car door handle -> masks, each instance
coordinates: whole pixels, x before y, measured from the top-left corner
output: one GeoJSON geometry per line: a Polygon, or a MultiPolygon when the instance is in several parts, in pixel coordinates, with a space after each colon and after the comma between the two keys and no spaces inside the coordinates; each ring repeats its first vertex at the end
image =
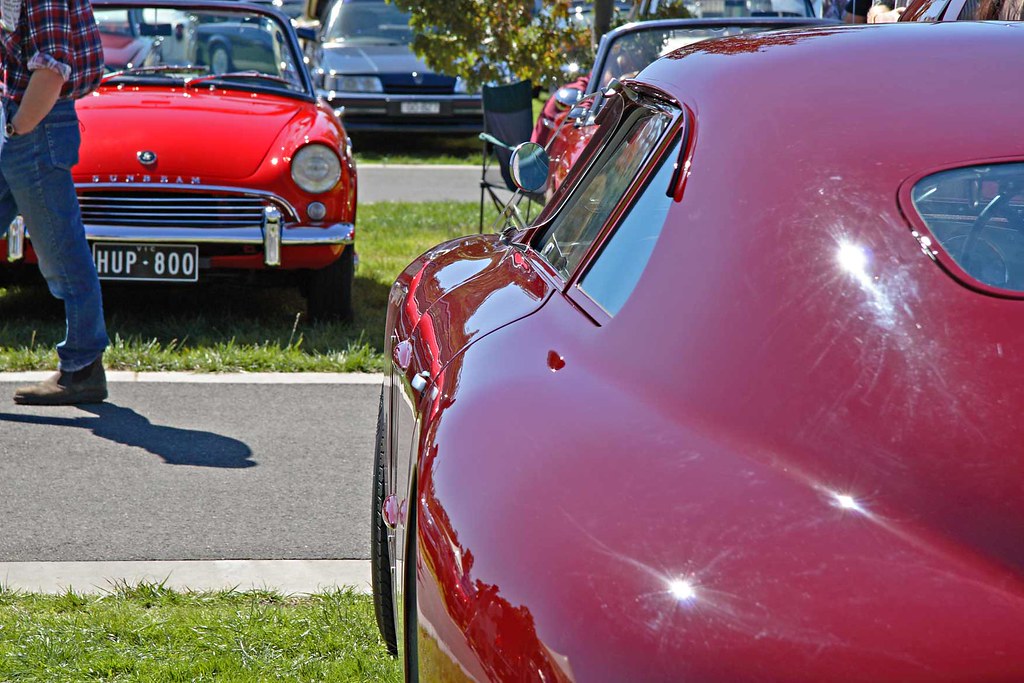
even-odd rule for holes
{"type": "Polygon", "coordinates": [[[431,379],[430,371],[422,371],[413,377],[410,382],[412,388],[418,393],[422,393],[431,379]]]}

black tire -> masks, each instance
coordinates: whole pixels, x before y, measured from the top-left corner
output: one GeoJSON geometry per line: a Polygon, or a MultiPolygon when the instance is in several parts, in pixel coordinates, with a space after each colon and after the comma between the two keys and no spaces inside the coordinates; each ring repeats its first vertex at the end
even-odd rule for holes
{"type": "Polygon", "coordinates": [[[390,557],[388,539],[388,531],[382,516],[382,509],[385,493],[385,469],[384,464],[385,434],[384,411],[383,407],[384,394],[382,388],[377,424],[373,490],[371,502],[371,544],[370,551],[372,588],[377,626],[391,656],[397,656],[397,639],[394,615],[390,557]]]}
{"type": "Polygon", "coordinates": [[[351,321],[353,315],[352,297],[354,274],[354,246],[348,245],[337,260],[323,269],[312,271],[309,276],[307,299],[308,316],[314,321],[333,320],[351,321]]]}
{"type": "Polygon", "coordinates": [[[209,66],[211,73],[218,75],[232,71],[233,67],[229,51],[225,45],[218,43],[210,47],[209,66]]]}
{"type": "Polygon", "coordinates": [[[404,640],[405,646],[405,670],[407,683],[418,683],[418,613],[416,571],[417,543],[417,483],[414,479],[411,487],[408,512],[406,553],[404,567],[404,601],[403,614],[405,622],[404,640]]]}

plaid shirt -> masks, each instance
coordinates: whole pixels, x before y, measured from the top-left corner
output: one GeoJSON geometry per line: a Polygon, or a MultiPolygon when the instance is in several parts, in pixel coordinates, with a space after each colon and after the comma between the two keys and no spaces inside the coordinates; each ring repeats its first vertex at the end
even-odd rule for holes
{"type": "Polygon", "coordinates": [[[3,61],[6,95],[20,103],[32,71],[42,68],[49,69],[61,75],[65,82],[61,92],[61,98],[80,98],[96,88],[103,74],[103,55],[100,35],[89,0],[24,0],[16,30],[12,32],[2,31],[0,38],[0,57],[3,61]]]}

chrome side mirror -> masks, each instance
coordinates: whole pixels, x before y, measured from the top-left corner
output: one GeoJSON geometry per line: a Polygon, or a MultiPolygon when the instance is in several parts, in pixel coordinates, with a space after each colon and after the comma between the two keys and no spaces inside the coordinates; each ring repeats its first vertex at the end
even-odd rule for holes
{"type": "Polygon", "coordinates": [[[525,142],[518,145],[513,149],[510,162],[510,169],[512,180],[519,189],[527,193],[536,193],[544,190],[547,185],[550,169],[550,160],[548,154],[541,145],[531,142],[525,142]]]}
{"type": "Polygon", "coordinates": [[[562,87],[556,91],[554,98],[558,104],[565,108],[570,108],[575,106],[582,99],[583,95],[582,91],[576,88],[562,87]]]}
{"type": "Polygon", "coordinates": [[[584,106],[576,106],[567,113],[567,121],[578,122],[586,118],[589,110],[584,106]]]}

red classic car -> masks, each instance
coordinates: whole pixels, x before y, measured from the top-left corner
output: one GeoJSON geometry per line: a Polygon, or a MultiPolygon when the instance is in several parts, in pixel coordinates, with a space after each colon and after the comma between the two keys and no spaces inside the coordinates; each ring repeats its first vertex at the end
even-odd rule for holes
{"type": "Polygon", "coordinates": [[[1017,26],[953,22],[810,28],[709,40],[674,51],[607,95],[599,133],[534,224],[442,243],[409,264],[391,289],[385,339],[391,364],[383,385],[377,442],[371,556],[379,624],[386,642],[402,656],[408,680],[541,681],[1024,681],[1024,355],[1024,140],[1013,115],[977,116],[1024,108],[1024,90],[1006,86],[1002,73],[1024,65],[1017,26]],[[941,74],[935,78],[850,80],[837,73],[890,73],[895,54],[902,74],[941,74]]]}
{"type": "MultiPolygon", "coordinates": [[[[289,20],[270,8],[235,2],[158,2],[97,0],[94,4],[107,50],[113,50],[121,68],[106,75],[99,90],[77,103],[84,133],[79,162],[73,170],[87,235],[101,280],[190,283],[227,275],[298,284],[307,294],[309,314],[315,318],[345,318],[351,316],[356,206],[356,173],[347,135],[331,109],[317,98],[289,20]],[[140,45],[138,61],[123,51],[140,45]]],[[[36,267],[29,236],[17,219],[0,250],[0,277],[13,277],[36,267]]]]}
{"type": "Polygon", "coordinates": [[[597,119],[603,100],[602,91],[615,79],[629,78],[661,55],[702,40],[759,31],[834,23],[827,20],[804,17],[745,16],[738,15],[713,18],[652,20],[628,24],[608,33],[602,38],[589,78],[562,87],[551,99],[563,104],[559,107],[549,102],[539,117],[531,139],[547,147],[554,166],[550,190],[556,190],[596,130],[597,119]],[[581,100],[582,105],[571,107],[581,100]]]}

